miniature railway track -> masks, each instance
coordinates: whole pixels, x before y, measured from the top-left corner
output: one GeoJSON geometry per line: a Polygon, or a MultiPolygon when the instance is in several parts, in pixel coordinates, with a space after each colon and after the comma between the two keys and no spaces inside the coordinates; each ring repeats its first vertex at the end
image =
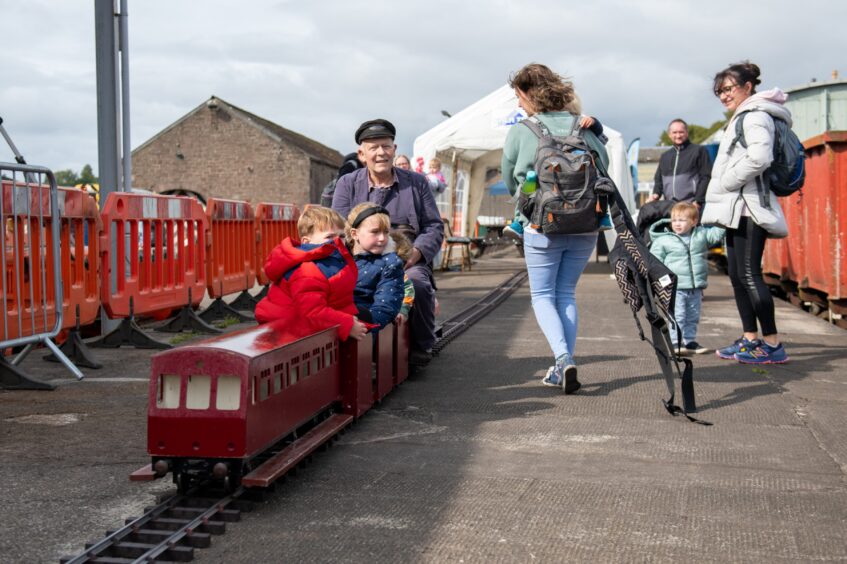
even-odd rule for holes
{"type": "Polygon", "coordinates": [[[110,564],[163,561],[187,562],[193,559],[195,548],[210,547],[212,535],[222,535],[225,531],[227,522],[235,522],[240,520],[241,511],[249,511],[250,503],[242,499],[246,492],[245,488],[240,488],[234,492],[218,498],[198,495],[177,495],[170,497],[155,507],[147,509],[141,517],[128,519],[125,525],[117,530],[108,532],[104,538],[87,546],[85,551],[75,556],[60,560],[64,564],[77,564],[94,562],[110,564]]]}
{"type": "Polygon", "coordinates": [[[433,353],[437,354],[450,342],[492,311],[518,288],[526,279],[528,275],[526,270],[520,270],[496,287],[482,298],[467,307],[443,322],[437,330],[439,334],[438,338],[433,348],[433,353]]]}
{"type": "MultiPolygon", "coordinates": [[[[247,499],[253,490],[241,486],[233,493],[220,494],[218,498],[201,484],[191,489],[184,495],[179,494],[169,497],[156,506],[145,510],[141,517],[127,519],[126,524],[119,529],[107,532],[106,537],[87,545],[85,550],[77,555],[61,559],[62,564],[102,563],[109,564],[121,564],[155,562],[187,562],[193,560],[195,548],[210,547],[212,536],[225,534],[227,522],[240,522],[241,512],[251,510],[251,501],[247,499]]],[[[527,277],[526,270],[520,270],[480,299],[444,321],[438,329],[439,335],[432,353],[437,354],[450,342],[493,310],[517,289],[527,277]]],[[[312,459],[309,455],[302,460],[303,465],[312,459]]]]}

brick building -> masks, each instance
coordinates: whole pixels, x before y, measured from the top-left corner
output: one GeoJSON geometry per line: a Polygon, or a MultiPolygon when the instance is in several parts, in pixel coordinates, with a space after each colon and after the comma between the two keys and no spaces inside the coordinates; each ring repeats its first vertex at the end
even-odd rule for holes
{"type": "Polygon", "coordinates": [[[132,151],[132,186],[160,193],[194,192],[206,198],[215,197],[246,200],[255,204],[262,201],[294,203],[301,207],[306,203],[318,201],[321,190],[335,176],[343,158],[339,152],[212,96],[212,97],[132,151]]]}

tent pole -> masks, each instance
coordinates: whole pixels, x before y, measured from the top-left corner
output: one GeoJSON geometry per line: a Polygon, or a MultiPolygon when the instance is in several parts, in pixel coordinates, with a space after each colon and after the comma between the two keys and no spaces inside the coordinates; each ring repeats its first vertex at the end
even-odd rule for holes
{"type": "Polygon", "coordinates": [[[457,165],[458,167],[458,156],[457,151],[454,150],[452,155],[451,168],[452,173],[450,183],[451,204],[450,207],[450,216],[449,220],[451,232],[453,232],[456,214],[456,191],[458,175],[457,165]]]}

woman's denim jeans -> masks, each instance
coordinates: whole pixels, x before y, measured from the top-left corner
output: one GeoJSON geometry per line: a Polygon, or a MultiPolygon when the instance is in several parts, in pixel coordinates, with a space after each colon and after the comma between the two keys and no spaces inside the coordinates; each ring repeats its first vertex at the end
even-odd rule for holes
{"type": "Polygon", "coordinates": [[[524,248],[529,278],[533,309],[538,323],[552,350],[555,359],[565,354],[573,357],[578,327],[578,315],[575,296],[576,285],[596,245],[597,233],[573,235],[556,235],[548,236],[527,230],[524,234],[524,248]]]}

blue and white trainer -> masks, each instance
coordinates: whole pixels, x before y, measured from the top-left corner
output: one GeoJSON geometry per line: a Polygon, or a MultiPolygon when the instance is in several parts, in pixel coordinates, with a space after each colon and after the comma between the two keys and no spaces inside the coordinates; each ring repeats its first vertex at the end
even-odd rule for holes
{"type": "Polygon", "coordinates": [[[557,364],[548,368],[547,372],[542,380],[542,384],[546,386],[553,387],[562,387],[563,377],[562,372],[560,367],[557,364]]]}
{"type": "Polygon", "coordinates": [[[515,220],[508,226],[503,229],[503,235],[512,239],[519,242],[523,240],[523,234],[524,230],[523,226],[519,221],[515,220]]]}
{"type": "Polygon", "coordinates": [[[775,347],[761,341],[757,346],[736,353],[735,357],[738,362],[746,364],[779,364],[787,362],[789,358],[781,342],[775,347]]]}
{"type": "Polygon", "coordinates": [[[572,358],[568,355],[564,355],[563,357],[557,360],[557,366],[560,366],[561,373],[563,374],[563,392],[568,395],[577,391],[581,386],[581,385],[577,378],[577,368],[572,358]]]}
{"type": "Polygon", "coordinates": [[[736,360],[736,354],[758,346],[762,342],[757,339],[749,340],[742,336],[731,345],[716,350],[717,357],[727,360],[736,360]]]}

